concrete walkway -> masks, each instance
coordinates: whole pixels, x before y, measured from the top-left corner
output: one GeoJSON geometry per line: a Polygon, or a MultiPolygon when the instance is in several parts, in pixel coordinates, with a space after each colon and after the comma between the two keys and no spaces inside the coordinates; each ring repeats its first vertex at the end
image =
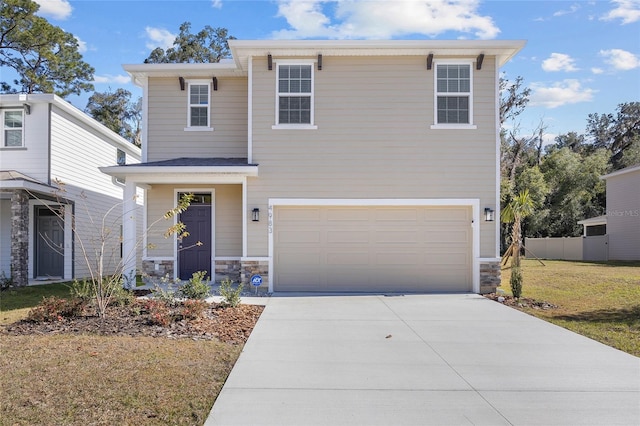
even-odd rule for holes
{"type": "Polygon", "coordinates": [[[585,425],[640,425],[640,359],[476,295],[359,296],[271,297],[261,317],[212,409],[206,425],[585,425]]]}

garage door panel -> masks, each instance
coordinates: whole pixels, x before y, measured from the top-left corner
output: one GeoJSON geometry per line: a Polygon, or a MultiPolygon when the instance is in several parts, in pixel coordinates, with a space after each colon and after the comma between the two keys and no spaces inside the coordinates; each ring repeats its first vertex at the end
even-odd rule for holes
{"type": "Polygon", "coordinates": [[[370,262],[370,254],[367,250],[362,252],[337,252],[327,253],[326,258],[326,265],[331,266],[344,265],[357,267],[358,266],[368,266],[370,262]]]}
{"type": "Polygon", "coordinates": [[[279,291],[400,291],[404,292],[471,291],[471,207],[372,207],[314,207],[294,208],[282,206],[274,209],[274,290],[279,291]],[[320,219],[310,223],[299,217],[320,219]]]}
{"type": "Polygon", "coordinates": [[[351,245],[356,244],[368,244],[370,240],[370,234],[368,230],[360,231],[341,231],[325,230],[327,243],[332,244],[347,244],[351,245]]]}
{"type": "Polygon", "coordinates": [[[278,231],[278,241],[282,244],[320,244],[321,240],[321,232],[318,230],[297,230],[293,229],[295,230],[278,231]]]}
{"type": "Polygon", "coordinates": [[[321,208],[315,208],[305,207],[301,208],[295,207],[291,207],[286,209],[277,209],[276,215],[276,220],[281,221],[286,221],[292,223],[296,223],[319,222],[321,218],[321,208]]]}

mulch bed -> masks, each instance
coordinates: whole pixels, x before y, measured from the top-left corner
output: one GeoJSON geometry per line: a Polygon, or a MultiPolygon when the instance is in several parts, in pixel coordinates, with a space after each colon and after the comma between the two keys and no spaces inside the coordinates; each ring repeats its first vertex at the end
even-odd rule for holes
{"type": "Polygon", "coordinates": [[[216,339],[226,343],[239,344],[246,342],[264,308],[263,306],[247,305],[240,305],[236,307],[228,307],[224,305],[212,303],[197,320],[178,320],[165,327],[153,323],[149,313],[140,313],[130,306],[120,307],[113,306],[107,309],[107,315],[101,318],[95,315],[88,315],[70,318],[63,318],[59,321],[45,322],[32,322],[23,320],[0,328],[0,334],[19,335],[42,334],[72,334],[76,335],[89,334],[111,336],[144,336],[175,339],[189,338],[196,340],[211,340],[216,339]]]}
{"type": "Polygon", "coordinates": [[[544,301],[540,301],[530,298],[522,297],[517,299],[511,296],[506,295],[502,294],[491,293],[484,295],[485,297],[508,306],[515,308],[522,309],[526,308],[546,310],[558,308],[558,306],[544,301]],[[503,300],[499,300],[500,297],[503,300]]]}

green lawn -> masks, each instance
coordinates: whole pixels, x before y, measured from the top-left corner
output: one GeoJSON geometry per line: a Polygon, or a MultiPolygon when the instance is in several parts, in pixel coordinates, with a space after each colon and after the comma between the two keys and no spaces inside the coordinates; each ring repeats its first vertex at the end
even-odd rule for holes
{"type": "Polygon", "coordinates": [[[46,284],[15,289],[14,288],[0,292],[0,325],[4,325],[12,323],[27,316],[29,310],[41,302],[43,298],[54,296],[61,298],[66,298],[70,296],[70,283],[55,283],[53,284],[46,284]]]}
{"type": "MultiPolygon", "coordinates": [[[[523,309],[528,313],[634,355],[640,357],[640,262],[611,262],[605,263],[544,260],[545,267],[536,260],[526,258],[523,262],[523,298],[531,298],[557,305],[556,309],[544,310],[528,308],[523,309]]],[[[511,294],[509,283],[510,269],[502,269],[502,288],[507,294],[511,294]]]]}

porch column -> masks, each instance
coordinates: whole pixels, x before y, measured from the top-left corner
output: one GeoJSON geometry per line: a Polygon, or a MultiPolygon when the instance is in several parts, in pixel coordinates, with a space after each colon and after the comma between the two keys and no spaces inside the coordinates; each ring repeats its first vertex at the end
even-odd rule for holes
{"type": "Polygon", "coordinates": [[[135,288],[135,281],[137,258],[137,237],[136,233],[137,213],[137,190],[136,183],[126,179],[123,197],[123,221],[122,219],[123,233],[122,272],[124,280],[124,286],[127,288],[135,288]]]}
{"type": "Polygon", "coordinates": [[[12,220],[11,231],[11,277],[15,286],[22,287],[28,285],[28,258],[29,236],[29,215],[28,202],[29,198],[26,191],[17,189],[12,191],[11,200],[11,216],[12,220]]]}

